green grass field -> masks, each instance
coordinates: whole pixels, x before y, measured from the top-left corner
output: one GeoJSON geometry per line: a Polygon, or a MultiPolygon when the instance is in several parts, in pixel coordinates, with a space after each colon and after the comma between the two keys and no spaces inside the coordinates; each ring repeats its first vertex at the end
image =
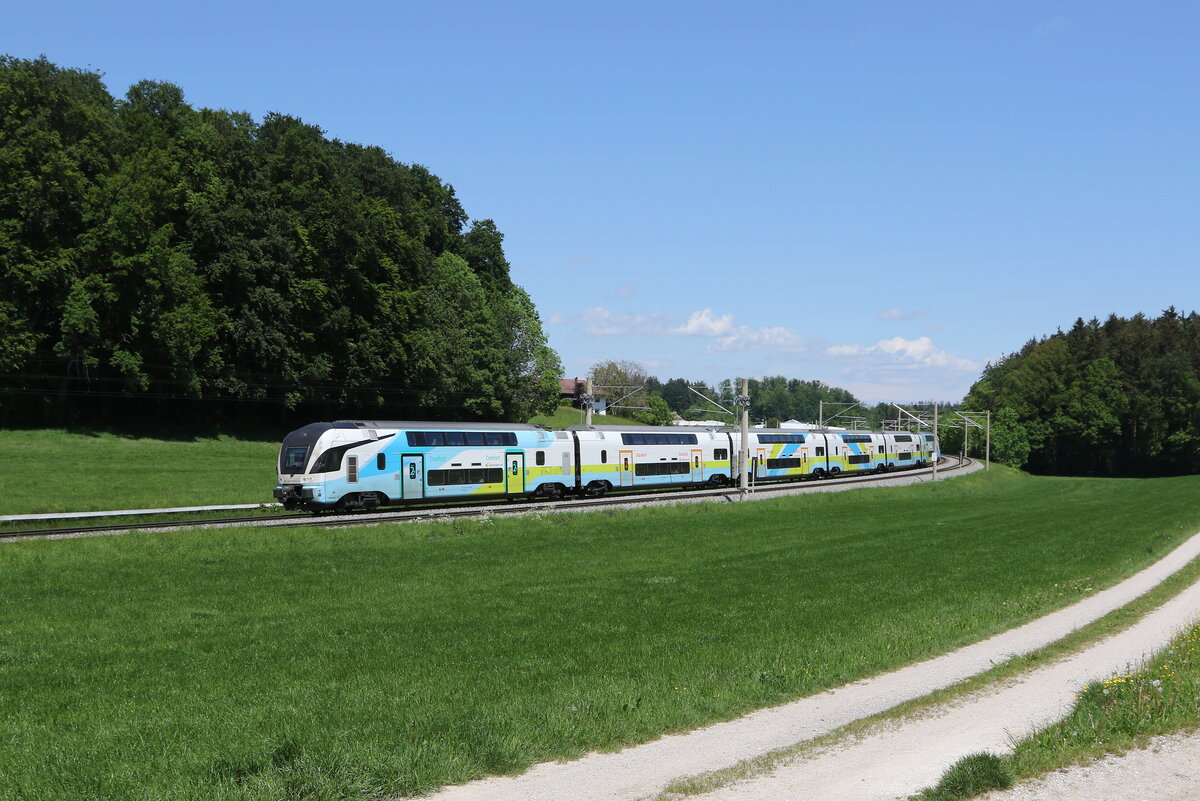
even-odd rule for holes
{"type": "Polygon", "coordinates": [[[0,431],[0,450],[5,456],[3,490],[0,494],[0,514],[13,514],[273,502],[278,441],[249,441],[223,437],[190,441],[127,437],[110,434],[82,434],[51,430],[0,431]]]}
{"type": "Polygon", "coordinates": [[[740,504],[333,530],[226,530],[15,543],[0,547],[0,766],[0,799],[294,799],[381,798],[653,738],[785,701],[947,651],[1049,611],[1130,575],[1200,528],[1199,477],[1136,481],[1036,478],[997,469],[932,485],[823,494],[740,504]]]}

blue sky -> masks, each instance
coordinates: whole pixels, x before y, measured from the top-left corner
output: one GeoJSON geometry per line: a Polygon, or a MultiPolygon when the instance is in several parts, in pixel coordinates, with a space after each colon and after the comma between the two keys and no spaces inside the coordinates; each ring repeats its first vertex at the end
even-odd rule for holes
{"type": "Polygon", "coordinates": [[[141,78],[176,82],[193,105],[297,115],[339,139],[382,146],[400,161],[422,163],[452,185],[472,218],[493,218],[504,233],[514,280],[530,291],[569,376],[608,358],[639,360],[662,379],[784,375],[844,386],[867,400],[961,399],[986,362],[1081,318],[1194,309],[1200,286],[1200,5],[1192,2],[712,2],[174,3],[5,3],[0,52],[99,70],[117,97],[141,78]]]}

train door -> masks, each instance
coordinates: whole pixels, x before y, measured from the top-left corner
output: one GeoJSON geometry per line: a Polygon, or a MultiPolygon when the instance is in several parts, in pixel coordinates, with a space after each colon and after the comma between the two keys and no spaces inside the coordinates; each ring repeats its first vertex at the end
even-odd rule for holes
{"type": "Polygon", "coordinates": [[[524,457],[524,452],[517,451],[506,453],[506,493],[513,494],[523,494],[525,490],[524,457]]]}
{"type": "Polygon", "coordinates": [[[619,465],[620,485],[622,487],[633,486],[634,471],[633,456],[633,451],[619,451],[619,457],[620,461],[619,465]]]}
{"type": "Polygon", "coordinates": [[[416,500],[424,497],[423,455],[403,455],[401,466],[401,497],[405,500],[416,500]]]}
{"type": "Polygon", "coordinates": [[[756,477],[766,477],[767,473],[767,453],[766,449],[758,448],[756,477]]]}
{"type": "Polygon", "coordinates": [[[703,471],[703,454],[702,450],[691,450],[691,480],[698,483],[704,480],[703,471]]]}

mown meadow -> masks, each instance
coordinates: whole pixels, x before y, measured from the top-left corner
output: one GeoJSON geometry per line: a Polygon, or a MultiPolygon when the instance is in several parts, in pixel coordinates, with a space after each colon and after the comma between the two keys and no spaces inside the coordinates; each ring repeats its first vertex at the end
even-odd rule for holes
{"type": "Polygon", "coordinates": [[[998,470],[902,489],[870,489],[754,502],[329,530],[211,530],[7,544],[0,548],[0,798],[273,799],[384,798],[634,743],[736,716],[941,653],[1047,612],[1130,575],[1200,528],[1199,477],[1129,480],[1042,478],[998,470]]]}
{"type": "Polygon", "coordinates": [[[111,433],[82,433],[48,429],[0,430],[0,449],[5,455],[3,490],[0,494],[0,514],[24,514],[273,502],[272,492],[277,476],[278,441],[252,441],[225,436],[190,439],[163,439],[127,436],[111,433]]]}

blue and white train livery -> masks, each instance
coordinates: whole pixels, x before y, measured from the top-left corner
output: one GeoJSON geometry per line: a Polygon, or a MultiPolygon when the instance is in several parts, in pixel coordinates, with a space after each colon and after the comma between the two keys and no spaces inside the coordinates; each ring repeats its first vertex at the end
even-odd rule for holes
{"type": "MultiPolygon", "coordinates": [[[[472,498],[558,498],[568,495],[598,496],[608,491],[678,487],[719,487],[737,482],[740,475],[740,430],[670,427],[575,426],[565,430],[550,430],[536,425],[386,421],[341,421],[310,424],[288,434],[282,443],[275,496],[288,509],[320,510],[362,508],[472,498]]],[[[939,457],[935,436],[925,433],[824,431],[810,432],[754,429],[749,434],[749,475],[755,482],[796,480],[927,465],[939,457]]]]}

